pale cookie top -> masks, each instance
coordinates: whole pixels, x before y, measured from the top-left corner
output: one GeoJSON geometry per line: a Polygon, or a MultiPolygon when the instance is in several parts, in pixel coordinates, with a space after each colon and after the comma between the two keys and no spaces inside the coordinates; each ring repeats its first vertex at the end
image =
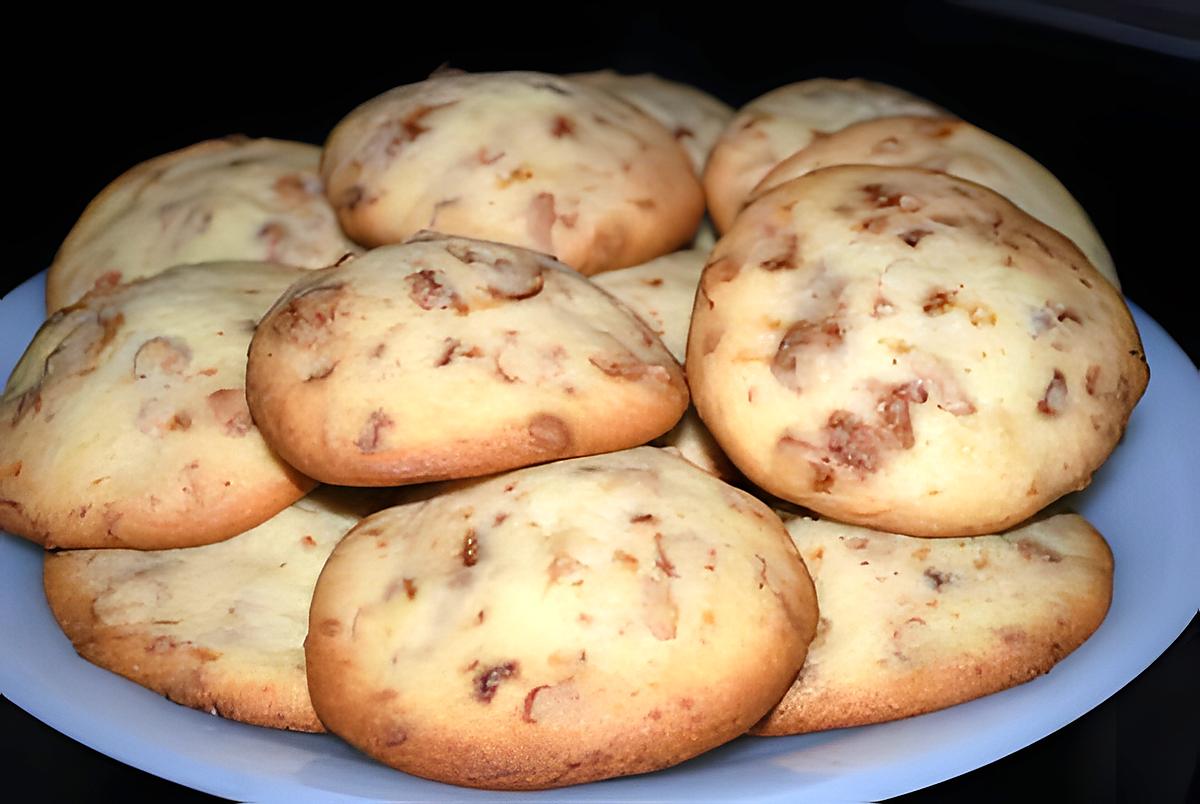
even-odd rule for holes
{"type": "Polygon", "coordinates": [[[376,514],[360,523],[335,550],[316,586],[306,647],[313,706],[329,729],[379,760],[420,775],[476,786],[523,788],[563,785],[672,765],[740,734],[779,699],[801,665],[817,617],[811,583],[778,518],[754,498],[655,448],[639,448],[508,473],[376,514]]]}
{"type": "Polygon", "coordinates": [[[611,70],[569,75],[571,80],[609,91],[637,107],[664,125],[687,152],[697,176],[702,174],[709,154],[721,133],[734,114],[733,108],[698,88],[651,74],[623,75],[611,70]]]}
{"type": "MultiPolygon", "coordinates": [[[[694,249],[674,253],[651,261],[641,266],[604,273],[592,280],[629,307],[655,332],[679,362],[685,361],[687,336],[697,287],[708,252],[694,249]]],[[[676,426],[653,443],[672,450],[682,457],[713,475],[730,481],[738,475],[693,409],[689,408],[676,426]]]]}
{"type": "Polygon", "coordinates": [[[45,576],[48,603],[65,632],[85,658],[182,703],[248,723],[323,732],[308,699],[303,647],[312,592],[321,569],[337,542],[361,517],[380,507],[371,496],[342,489],[322,489],[284,509],[266,522],[224,542],[191,548],[153,551],[87,550],[47,553],[45,576]]]}
{"type": "Polygon", "coordinates": [[[606,273],[595,277],[593,281],[633,310],[659,337],[680,364],[685,360],[687,334],[696,292],[708,252],[694,249],[674,253],[658,258],[639,266],[606,273]]]}
{"type": "Polygon", "coordinates": [[[214,263],[174,268],[146,280],[93,291],[75,305],[55,313],[39,331],[11,375],[0,403],[0,527],[50,547],[121,547],[155,549],[203,544],[228,538],[262,522],[303,495],[313,484],[278,459],[268,448],[251,420],[245,397],[246,352],[258,317],[304,270],[265,263],[214,263]]]}
{"type": "Polygon", "coordinates": [[[536,252],[494,243],[429,234],[405,244],[379,248],[339,267],[306,275],[281,298],[260,326],[250,349],[248,394],[252,412],[270,443],[292,464],[327,482],[354,485],[384,485],[477,475],[549,460],[643,444],[672,427],[686,408],[688,396],[680,367],[650,330],[625,307],[568,267],[536,252]]]}
{"type": "Polygon", "coordinates": [[[693,406],[689,406],[680,421],[668,432],[651,443],[683,458],[694,465],[714,476],[731,483],[740,479],[740,474],[722,450],[701,419],[693,406]]]}
{"type": "Polygon", "coordinates": [[[149,160],[124,173],[91,202],[60,249],[48,273],[46,296],[48,313],[74,302],[98,282],[111,284],[153,275],[174,265],[219,260],[260,260],[313,268],[328,266],[346,253],[360,250],[342,234],[317,174],[320,151],[316,146],[280,140],[233,137],[205,142],[149,160]]]}
{"type": "Polygon", "coordinates": [[[349,235],[370,246],[399,242],[424,229],[509,243],[551,254],[585,274],[638,264],[682,246],[695,232],[704,208],[703,194],[687,156],[667,129],[645,113],[605,91],[554,76],[535,72],[436,75],[428,80],[394,89],[358,107],[339,123],[327,141],[321,168],[329,197],[349,235]]]}
{"type": "Polygon", "coordinates": [[[1084,487],[1115,445],[1149,377],[1136,328],[1122,299],[1070,241],[984,187],[936,172],[891,167],[843,166],[823,169],[787,183],[748,207],[715,250],[703,276],[690,332],[687,371],[696,406],[720,444],[744,473],[768,491],[838,519],[918,535],[963,535],[994,532],[1024,519],[1064,493],[1084,487]]]}
{"type": "Polygon", "coordinates": [[[1053,174],[1027,154],[1007,142],[965,122],[950,118],[896,116],[864,121],[817,140],[778,164],[753,190],[747,204],[780,184],[826,166],[844,164],[868,164],[928,168],[968,179],[1000,193],[1029,214],[1069,237],[1107,279],[1120,288],[1113,260],[1083,208],[1053,174]]]}
{"type": "Polygon", "coordinates": [[[821,611],[817,634],[800,675],[784,699],[754,731],[761,734],[788,734],[891,720],[941,708],[1022,683],[1046,671],[1087,639],[1103,620],[1111,599],[1113,560],[1106,542],[1081,516],[1064,514],[1028,524],[1007,533],[966,539],[918,539],[826,521],[795,517],[786,525],[813,578],[821,611]]]}
{"type": "Polygon", "coordinates": [[[856,122],[879,117],[899,115],[942,115],[945,111],[931,103],[892,86],[858,79],[843,80],[819,78],[786,85],[756,98],[740,109],[729,123],[710,156],[703,179],[709,212],[719,231],[727,231],[752,190],[775,165],[812,142],[856,122]]]}
{"type": "Polygon", "coordinates": [[[700,250],[706,253],[710,252],[714,246],[717,239],[717,235],[714,227],[710,219],[706,216],[701,222],[690,244],[690,249],[695,250],[700,250]]]}

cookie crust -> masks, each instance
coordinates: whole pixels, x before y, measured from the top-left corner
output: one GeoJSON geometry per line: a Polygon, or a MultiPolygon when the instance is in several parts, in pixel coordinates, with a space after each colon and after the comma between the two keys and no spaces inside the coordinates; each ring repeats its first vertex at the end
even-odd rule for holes
{"type": "Polygon", "coordinates": [[[752,190],[775,165],[816,140],[858,121],[892,115],[943,115],[944,110],[901,89],[857,78],[844,80],[816,78],[776,88],[743,106],[728,124],[709,157],[703,179],[708,212],[720,233],[729,230],[752,190]]]}
{"type": "Polygon", "coordinates": [[[1123,300],[1069,240],[982,186],[928,170],[836,165],[788,182],[749,206],[716,248],[703,275],[690,331],[687,370],[697,410],[724,450],[748,478],[773,494],[843,521],[918,536],[957,536],[995,533],[1020,522],[1064,494],[1085,487],[1116,444],[1149,376],[1135,325],[1123,300]]]}
{"type": "Polygon", "coordinates": [[[721,133],[734,114],[733,109],[710,94],[689,85],[667,79],[651,73],[627,75],[610,70],[575,74],[568,76],[573,81],[608,91],[634,105],[661,123],[688,154],[697,175],[702,176],[708,156],[721,133]]]}
{"type": "Polygon", "coordinates": [[[233,136],[205,141],[152,159],[133,167],[108,185],[91,201],[62,244],[46,276],[46,302],[48,314],[74,302],[98,284],[114,284],[151,276],[175,265],[220,260],[263,260],[317,269],[333,263],[344,254],[361,250],[341,233],[317,174],[320,152],[316,146],[290,141],[233,136]]]}
{"type": "Polygon", "coordinates": [[[1090,637],[1104,619],[1111,602],[1113,559],[1105,540],[1081,517],[1066,513],[1030,523],[1003,534],[948,540],[921,539],[800,517],[788,520],[788,529],[813,576],[822,617],[804,669],[783,700],[750,731],[755,735],[778,736],[895,720],[951,706],[1024,683],[1046,672],[1090,637]]]}
{"type": "Polygon", "coordinates": [[[345,532],[383,501],[349,490],[323,489],[290,506],[260,526],[218,544],[164,551],[87,550],[46,553],[43,584],[52,613],[78,653],[85,659],[159,693],[177,703],[249,724],[308,732],[324,731],[309,702],[302,649],[312,591],[323,563],[345,532]]]}
{"type": "Polygon", "coordinates": [[[1112,258],[1085,211],[1057,178],[1038,162],[1014,146],[966,122],[946,117],[892,116],[859,122],[817,140],[778,164],[751,192],[747,204],[783,183],[823,167],[842,164],[868,164],[932,169],[967,179],[996,191],[1036,218],[1071,239],[1100,273],[1119,289],[1120,285],[1112,258]]]}
{"type": "Polygon", "coordinates": [[[251,419],[245,400],[245,354],[255,322],[278,294],[305,271],[263,263],[226,263],[179,267],[139,282],[93,291],[77,304],[59,311],[43,325],[14,370],[0,404],[0,527],[48,547],[160,549],[198,545],[223,540],[256,526],[304,495],[315,484],[270,451],[251,419]]]}
{"type": "Polygon", "coordinates": [[[557,76],[526,72],[480,74],[448,73],[395,89],[359,106],[337,125],[325,145],[321,169],[328,195],[347,234],[369,247],[402,242],[422,229],[507,243],[551,254],[585,275],[641,263],[683,246],[695,233],[704,209],[703,193],[686,154],[666,128],[637,108],[604,91],[557,76]]]}
{"type": "Polygon", "coordinates": [[[655,448],[641,448],[507,473],[374,515],[358,525],[336,549],[317,584],[306,645],[312,701],[325,726],[369,755],[406,772],[456,784],[494,789],[540,789],[659,769],[687,759],[741,734],[770,707],[794,679],[817,616],[810,583],[774,515],[758,501],[655,448]]]}
{"type": "Polygon", "coordinates": [[[247,385],[250,408],[268,442],[295,467],[325,482],[348,485],[390,485],[475,476],[551,460],[625,448],[644,443],[672,428],[687,407],[688,395],[680,367],[645,324],[618,302],[565,266],[535,252],[501,244],[426,233],[405,244],[380,248],[340,267],[312,273],[291,288],[266,315],[250,347],[247,385]]]}

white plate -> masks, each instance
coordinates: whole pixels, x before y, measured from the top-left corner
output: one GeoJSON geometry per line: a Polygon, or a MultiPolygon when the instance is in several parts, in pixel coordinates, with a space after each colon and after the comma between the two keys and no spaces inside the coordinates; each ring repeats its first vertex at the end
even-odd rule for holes
{"type": "MultiPolygon", "coordinates": [[[[1096,525],[1112,546],[1116,561],[1114,600],[1107,619],[1093,637],[1047,675],[1019,687],[946,710],[898,722],[788,738],[743,738],[668,771],[535,794],[502,794],[456,788],[405,775],[371,761],[331,736],[294,734],[241,725],[181,707],[77,657],[51,617],[41,590],[41,550],[5,533],[0,540],[0,692],[50,726],[122,762],[194,788],[233,799],[288,802],[474,800],[598,801],[603,800],[862,800],[886,798],[931,785],[994,761],[1047,735],[1092,709],[1138,675],[1181,634],[1200,603],[1200,377],[1185,355],[1153,320],[1134,308],[1153,376],[1147,394],[1135,411],[1124,441],[1087,490],[1067,502],[1096,525]]],[[[44,276],[37,276],[0,301],[0,375],[6,376],[42,320],[44,276]]]]}

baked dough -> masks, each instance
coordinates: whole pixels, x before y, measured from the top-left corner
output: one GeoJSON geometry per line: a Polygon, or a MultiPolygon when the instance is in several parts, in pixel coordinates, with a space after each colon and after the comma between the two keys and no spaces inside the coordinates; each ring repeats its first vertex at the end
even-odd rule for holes
{"type": "Polygon", "coordinates": [[[1082,207],[1056,177],[1034,159],[1007,142],[959,119],[912,116],[883,117],[854,124],[818,140],[776,165],[751,193],[747,203],[785,182],[823,167],[842,164],[868,164],[928,168],[967,179],[996,191],[1039,220],[1070,238],[1107,280],[1120,287],[1112,257],[1082,207]]]}
{"type": "Polygon", "coordinates": [[[920,539],[802,517],[787,520],[787,528],[812,575],[820,608],[820,622],[801,674],[781,702],[751,732],[758,735],[785,735],[889,721],[947,707],[1020,684],[1046,672],[1081,644],[1102,624],[1112,596],[1113,557],[1105,541],[1080,515],[1064,514],[1033,522],[1003,534],[963,539],[920,539]]]}
{"type": "Polygon", "coordinates": [[[844,80],[816,78],[779,87],[753,100],[740,109],[728,125],[710,154],[703,179],[709,214],[720,232],[728,231],[752,190],[776,164],[816,140],[859,121],[893,115],[945,115],[944,110],[904,91],[884,84],[857,79],[844,80]]]}
{"type": "MultiPolygon", "coordinates": [[[[673,253],[636,267],[603,273],[592,280],[629,307],[655,332],[677,360],[682,363],[685,358],[687,334],[699,280],[709,251],[692,249],[673,253]]],[[[652,443],[667,448],[706,471],[729,482],[739,479],[739,473],[722,451],[693,408],[689,407],[675,427],[652,443]]]]}
{"type": "Polygon", "coordinates": [[[637,107],[658,121],[671,132],[677,142],[686,150],[697,175],[702,175],[708,156],[721,133],[734,114],[734,109],[708,93],[686,84],[666,79],[650,73],[625,76],[610,69],[596,72],[568,75],[571,80],[608,91],[637,107]]]}
{"type": "Polygon", "coordinates": [[[441,73],[422,82],[399,87],[360,106],[339,123],[327,141],[321,169],[329,197],[347,233],[368,247],[400,242],[424,229],[512,244],[550,254],[586,275],[641,263],[683,246],[695,233],[704,209],[703,192],[687,157],[666,128],[640,110],[602,90],[542,73],[511,72],[483,74],[441,73]]]}
{"type": "Polygon", "coordinates": [[[304,143],[237,136],[203,142],[141,163],[112,182],[89,205],[61,247],[46,276],[46,302],[48,314],[77,300],[98,283],[113,284],[150,276],[176,265],[221,260],[271,261],[309,268],[328,266],[347,253],[361,250],[342,234],[317,174],[321,149],[304,143]]]}
{"type": "Polygon", "coordinates": [[[431,498],[383,511],[361,522],[337,547],[316,585],[306,646],[309,685],[314,707],[325,727],[381,762],[414,774],[455,784],[496,789],[538,789],[660,769],[680,762],[742,734],[781,698],[799,670],[817,616],[811,583],[779,519],[758,501],[656,448],[642,448],[529,468],[461,485],[431,498]]]}
{"type": "Polygon", "coordinates": [[[429,233],[405,244],[379,248],[339,267],[307,274],[281,298],[259,327],[249,351],[248,404],[267,441],[289,462],[317,479],[335,484],[378,486],[481,475],[545,461],[636,446],[664,433],[678,421],[689,401],[681,369],[658,339],[635,315],[577,273],[543,255],[517,247],[429,233]]]}
{"type": "Polygon", "coordinates": [[[707,251],[693,249],[673,253],[634,267],[608,272],[597,276],[592,280],[631,309],[654,331],[678,362],[685,361],[687,334],[697,287],[708,255],[707,251]]]}
{"type": "Polygon", "coordinates": [[[306,273],[301,269],[265,263],[214,263],[177,267],[141,281],[96,290],[45,322],[17,365],[0,400],[0,528],[50,547],[164,549],[221,541],[256,526],[304,495],[315,484],[279,459],[265,444],[250,416],[245,397],[246,351],[258,318],[288,285],[306,273]]]}
{"type": "Polygon", "coordinates": [[[360,518],[382,506],[381,494],[327,488],[318,490],[245,533],[216,544],[172,550],[84,550],[47,553],[44,571],[45,592],[53,614],[81,657],[165,696],[175,702],[243,722],[276,728],[314,732],[324,731],[309,702],[303,648],[312,594],[319,573],[335,545],[360,518]]]}
{"type": "Polygon", "coordinates": [[[1020,522],[1063,494],[1084,487],[1115,446],[1149,376],[1137,331],[1123,300],[1070,241],[986,188],[945,174],[916,169],[856,165],[825,168],[786,183],[749,206],[718,245],[703,275],[690,331],[687,372],[697,410],[727,454],[748,477],[769,492],[840,520],[912,535],[951,536],[993,533],[1020,522]]]}

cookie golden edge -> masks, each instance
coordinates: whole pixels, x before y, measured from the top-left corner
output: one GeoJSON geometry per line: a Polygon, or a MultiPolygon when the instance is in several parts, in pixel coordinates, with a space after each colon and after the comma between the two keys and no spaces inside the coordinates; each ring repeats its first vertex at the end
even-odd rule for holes
{"type": "MultiPolygon", "coordinates": [[[[398,90],[436,81],[461,77],[469,79],[483,78],[519,81],[540,77],[575,86],[627,106],[662,132],[670,146],[650,160],[659,183],[670,174],[669,165],[676,155],[686,170],[675,176],[668,193],[676,198],[667,215],[659,214],[650,220],[631,219],[612,208],[596,219],[590,239],[566,238],[551,255],[585,276],[634,266],[684,247],[695,236],[703,221],[706,204],[704,189],[692,166],[691,158],[662,123],[631,102],[608,91],[574,81],[572,77],[531,71],[462,72],[451,70],[434,72],[427,79],[391,88],[357,105],[343,116],[326,138],[318,171],[344,234],[368,249],[401,242],[418,234],[418,230],[405,231],[397,227],[396,214],[379,204],[357,203],[349,207],[342,198],[348,186],[335,175],[343,163],[356,161],[356,150],[345,142],[354,138],[359,117],[374,113],[390,101],[383,101],[398,90]]],[[[451,225],[425,226],[451,236],[483,239],[486,235],[460,219],[451,225]]],[[[535,249],[535,245],[514,235],[511,245],[535,249]]],[[[493,233],[486,238],[501,241],[493,233]]]]}
{"type": "MultiPolygon", "coordinates": [[[[845,691],[834,695],[821,695],[817,706],[786,694],[776,708],[748,731],[756,736],[783,736],[893,721],[937,711],[1018,686],[1045,674],[1090,638],[1105,620],[1112,601],[1114,560],[1110,546],[1093,525],[1081,519],[1090,538],[1088,560],[1096,563],[1107,582],[1092,590],[1081,590],[1071,597],[1074,616],[1068,621],[1058,620],[1035,632],[1026,631],[1027,639],[1004,644],[992,652],[975,658],[968,664],[948,664],[933,671],[926,668],[890,682],[871,686],[870,690],[845,691]]],[[[804,670],[796,682],[798,689],[804,670]]]]}
{"type": "Polygon", "coordinates": [[[19,501],[0,498],[0,529],[24,538],[48,549],[67,548],[71,549],[114,548],[145,550],[193,547],[223,541],[259,525],[304,496],[316,486],[317,482],[303,475],[290,466],[283,465],[283,477],[275,484],[248,489],[245,495],[226,498],[217,506],[210,506],[202,512],[181,511],[169,516],[137,502],[110,508],[109,521],[121,520],[121,532],[119,536],[103,526],[103,521],[82,531],[79,527],[80,518],[71,512],[43,518],[30,515],[19,501]],[[220,522],[219,528],[210,524],[204,531],[196,531],[195,520],[198,514],[220,522]]]}
{"type": "Polygon", "coordinates": [[[207,140],[148,159],[128,169],[106,185],[87,205],[60,246],[46,274],[45,295],[45,306],[47,315],[80,301],[81,297],[71,298],[67,287],[72,281],[73,277],[63,275],[64,264],[80,246],[80,240],[90,234],[92,219],[98,217],[107,207],[112,197],[123,191],[126,186],[167,170],[174,165],[198,155],[223,151],[252,142],[252,138],[238,133],[224,137],[207,140]]]}
{"type": "MultiPolygon", "coordinates": [[[[1122,439],[1134,410],[1148,387],[1150,371],[1138,328],[1122,294],[1087,259],[1077,245],[1066,236],[1020,209],[1005,197],[980,184],[929,169],[849,165],[833,165],[783,183],[760,196],[743,211],[767,207],[813,177],[864,170],[941,176],[978,189],[1005,207],[1009,216],[1025,218],[1046,238],[1081,263],[1086,264],[1101,282],[1095,286],[1118,301],[1121,315],[1117,322],[1126,340],[1127,352],[1117,356],[1122,366],[1121,374],[1133,377],[1129,385],[1128,400],[1118,418],[1112,422],[1116,434],[1107,450],[1098,448],[1084,466],[1091,467],[1055,484],[1053,491],[1029,495],[1000,516],[996,516],[990,500],[980,500],[972,507],[962,506],[952,519],[916,517],[912,511],[880,506],[867,498],[858,507],[851,503],[834,503],[817,495],[796,493],[798,482],[780,483],[761,466],[762,460],[749,452],[728,426],[729,412],[718,412],[708,402],[711,369],[705,357],[711,352],[706,343],[712,325],[703,323],[712,315],[702,308],[712,286],[728,280],[728,257],[722,253],[721,242],[732,232],[726,232],[710,254],[699,283],[687,345],[685,368],[692,401],[706,426],[735,466],[750,480],[769,493],[841,521],[884,531],[893,531],[914,537],[947,538],[987,535],[1016,526],[1067,494],[1086,489],[1122,439]]],[[[733,277],[746,266],[739,263],[733,277]]]]}
{"type": "MultiPolygon", "coordinates": [[[[616,451],[653,441],[676,426],[688,408],[690,396],[682,367],[672,357],[662,365],[668,375],[662,399],[635,408],[626,407],[622,416],[605,422],[603,426],[575,426],[560,416],[531,408],[527,420],[500,425],[483,446],[478,439],[448,439],[441,445],[423,449],[399,448],[352,455],[329,445],[318,422],[334,414],[320,397],[295,398],[293,386],[277,383],[263,367],[271,364],[273,351],[282,338],[269,323],[287,311],[294,300],[312,288],[297,292],[295,288],[287,290],[261,320],[249,347],[246,383],[247,401],[254,421],[270,448],[302,475],[330,484],[374,487],[400,485],[484,476],[542,463],[616,451]]],[[[659,340],[651,328],[619,300],[602,290],[607,299],[624,312],[645,338],[659,340]]],[[[335,268],[325,270],[333,288],[341,289],[335,268]]],[[[443,236],[439,233],[422,233],[407,242],[416,242],[424,235],[443,236]]],[[[381,408],[378,412],[385,420],[390,414],[381,408]]],[[[521,248],[501,243],[506,248],[521,248]]]]}
{"type": "MultiPolygon", "coordinates": [[[[114,548],[148,550],[193,547],[223,541],[263,523],[316,488],[318,483],[277,457],[278,476],[273,482],[247,488],[243,494],[228,497],[204,510],[205,528],[197,529],[195,522],[197,511],[179,511],[170,515],[156,509],[151,493],[141,499],[131,498],[121,504],[109,504],[103,515],[85,519],[76,508],[39,515],[31,513],[21,500],[0,496],[0,529],[49,549],[101,549],[114,548]],[[120,536],[113,532],[113,523],[121,520],[120,536]],[[221,526],[212,525],[215,517],[221,526]]],[[[71,305],[56,312],[42,324],[13,369],[14,375],[45,328],[60,316],[87,307],[91,301],[116,294],[154,278],[150,276],[136,279],[127,284],[94,288],[71,305]]],[[[4,480],[21,476],[24,461],[19,458],[0,465],[0,495],[6,492],[4,480]]],[[[239,135],[190,147],[217,145],[220,149],[237,145],[246,140],[239,135]]]]}
{"type": "MultiPolygon", "coordinates": [[[[354,735],[347,741],[379,762],[426,779],[479,789],[525,791],[549,789],[662,770],[696,757],[746,733],[766,713],[778,703],[792,683],[793,672],[780,672],[781,665],[801,666],[817,629],[818,603],[813,582],[796,551],[806,581],[800,589],[804,611],[788,615],[801,646],[798,657],[784,655],[786,651],[755,657],[753,674],[739,675],[740,688],[708,688],[706,701],[684,696],[672,702],[678,713],[653,722],[668,723],[680,716],[699,723],[707,718],[712,726],[684,731],[661,727],[647,738],[629,739],[633,723],[608,728],[606,748],[588,752],[578,761],[568,761],[565,766],[547,766],[544,755],[561,756],[572,751],[575,734],[547,735],[515,747],[500,739],[482,741],[460,738],[451,724],[422,738],[432,745],[419,758],[407,753],[399,764],[395,753],[409,738],[405,731],[396,729],[388,715],[361,705],[371,699],[384,703],[391,697],[366,678],[338,638],[346,631],[341,622],[323,616],[331,589],[319,580],[310,612],[309,632],[305,642],[309,688],[319,717],[335,735],[354,735]],[[467,757],[463,762],[448,763],[445,757],[467,757]],[[731,718],[718,716],[740,711],[746,714],[731,718]]],[[[754,517],[783,526],[777,515],[762,502],[738,488],[727,488],[754,517]]],[[[388,514],[386,510],[361,521],[348,535],[372,535],[375,519],[388,514]]],[[[339,557],[337,548],[321,575],[328,573],[339,557]]],[[[707,474],[678,456],[667,454],[699,473],[707,474]]],[[[457,484],[439,487],[435,493],[464,486],[457,484]]]]}
{"type": "Polygon", "coordinates": [[[135,627],[126,628],[100,623],[92,606],[102,590],[90,582],[78,565],[80,558],[70,553],[47,553],[43,569],[43,587],[51,612],[77,653],[85,660],[122,676],[165,697],[175,703],[252,725],[306,732],[325,731],[308,700],[307,689],[295,683],[296,675],[285,672],[265,673],[254,678],[234,679],[225,674],[218,680],[206,677],[207,670],[220,655],[211,650],[153,635],[135,627]]]}
{"type": "MultiPolygon", "coordinates": [[[[771,167],[763,170],[759,164],[754,171],[747,171],[741,141],[742,133],[764,120],[770,120],[772,115],[760,111],[762,100],[770,96],[777,98],[786,91],[795,92],[801,85],[824,87],[851,94],[861,94],[903,99],[907,102],[926,107],[930,115],[951,114],[935,104],[900,87],[861,77],[842,79],[827,77],[812,77],[777,87],[752,99],[737,109],[710,151],[701,179],[705,194],[707,211],[718,232],[722,234],[728,231],[747,204],[747,199],[761,179],[791,153],[785,153],[775,159],[771,167]],[[759,172],[758,180],[746,183],[743,178],[751,172],[759,172]]],[[[824,130],[812,125],[811,130],[819,134],[830,134],[839,129],[824,130]]],[[[873,119],[879,115],[871,115],[868,119],[873,119]]]]}

